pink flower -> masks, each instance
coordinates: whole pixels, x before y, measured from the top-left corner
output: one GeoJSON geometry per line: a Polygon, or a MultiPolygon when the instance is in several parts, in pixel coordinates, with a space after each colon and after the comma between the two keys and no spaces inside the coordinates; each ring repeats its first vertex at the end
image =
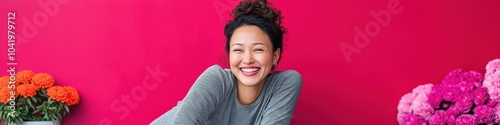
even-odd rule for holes
{"type": "Polygon", "coordinates": [[[472,94],[474,97],[473,96],[474,100],[474,104],[478,105],[482,105],[485,104],[485,103],[488,98],[488,92],[487,88],[483,87],[479,87],[481,88],[476,88],[473,92],[472,94]]]}
{"type": "Polygon", "coordinates": [[[449,114],[448,113],[447,111],[444,117],[445,120],[446,118],[446,121],[447,125],[455,125],[456,123],[456,116],[449,114]]]}
{"type": "Polygon", "coordinates": [[[429,124],[432,125],[445,125],[447,121],[446,114],[446,112],[442,110],[437,110],[429,119],[429,124]]]}
{"type": "Polygon", "coordinates": [[[489,73],[485,74],[485,80],[483,82],[483,86],[500,86],[500,69],[497,69],[495,70],[499,70],[498,71],[491,73],[489,73]]]}
{"type": "Polygon", "coordinates": [[[485,105],[480,105],[482,106],[477,106],[474,110],[474,117],[475,117],[478,124],[493,123],[493,119],[495,115],[495,110],[492,108],[485,105]]]}
{"type": "Polygon", "coordinates": [[[428,102],[432,107],[436,109],[439,108],[440,108],[441,103],[443,100],[443,96],[442,98],[443,93],[442,90],[443,92],[441,85],[434,85],[432,88],[431,93],[430,93],[428,98],[428,102]]]}
{"type": "Polygon", "coordinates": [[[481,73],[474,71],[468,71],[466,72],[462,72],[459,76],[462,80],[468,83],[470,83],[474,85],[475,87],[479,87],[483,85],[481,84],[484,79],[484,75],[481,74],[481,73]]]}
{"type": "Polygon", "coordinates": [[[428,84],[422,85],[417,86],[417,87],[412,90],[412,93],[415,93],[421,95],[421,94],[426,95],[427,95],[431,92],[433,85],[434,84],[429,83],[428,84]]]}
{"type": "Polygon", "coordinates": [[[399,102],[398,107],[398,118],[399,123],[401,123],[403,119],[403,115],[404,116],[408,114],[412,114],[419,115],[426,120],[433,112],[434,114],[434,110],[431,105],[427,102],[429,98],[427,98],[430,93],[432,89],[433,84],[428,84],[424,85],[420,85],[415,88],[414,88],[412,92],[404,95],[399,102]]]}
{"type": "Polygon", "coordinates": [[[399,123],[402,123],[402,119],[404,115],[409,114],[410,114],[412,110],[410,109],[412,108],[410,108],[413,101],[415,97],[413,96],[417,94],[408,93],[404,95],[400,100],[397,108],[398,110],[397,119],[399,123]]]}
{"type": "Polygon", "coordinates": [[[491,99],[497,102],[500,102],[500,63],[500,59],[496,59],[489,62],[486,67],[486,71],[485,78],[483,84],[484,87],[488,88],[488,92],[490,96],[491,99]]]}
{"type": "Polygon", "coordinates": [[[457,88],[459,88],[460,93],[467,93],[472,92],[473,89],[474,91],[474,86],[475,86],[473,82],[462,81],[457,84],[457,88]]]}
{"type": "Polygon", "coordinates": [[[403,116],[402,120],[403,119],[401,123],[400,121],[400,125],[425,125],[426,122],[425,121],[422,117],[414,114],[408,114],[404,116],[403,116]]]}
{"type": "Polygon", "coordinates": [[[486,73],[492,73],[500,71],[500,70],[497,69],[500,69],[500,59],[493,59],[495,60],[491,60],[486,66],[486,73]]]}
{"type": "Polygon", "coordinates": [[[475,118],[473,115],[468,114],[464,114],[460,116],[456,119],[456,125],[476,125],[475,118]]]}
{"type": "Polygon", "coordinates": [[[458,84],[463,79],[459,78],[460,74],[464,71],[462,69],[458,68],[456,69],[455,69],[448,73],[446,77],[442,80],[442,84],[446,86],[453,85],[451,86],[458,84]]]}
{"type": "Polygon", "coordinates": [[[489,98],[486,104],[488,106],[494,108],[497,104],[498,103],[490,99],[489,98]]]}
{"type": "Polygon", "coordinates": [[[494,118],[495,122],[496,123],[500,123],[500,105],[496,105],[494,109],[495,111],[495,120],[494,118]]]}
{"type": "Polygon", "coordinates": [[[473,103],[473,99],[471,95],[467,94],[460,94],[457,98],[457,102],[455,104],[455,108],[459,111],[463,113],[465,113],[469,112],[471,107],[472,107],[473,103]]]}
{"type": "Polygon", "coordinates": [[[434,109],[427,101],[427,95],[421,94],[416,97],[411,106],[412,111],[413,109],[413,114],[415,114],[421,116],[426,120],[434,113],[434,109]]]}
{"type": "Polygon", "coordinates": [[[483,86],[487,88],[488,88],[488,93],[490,97],[490,99],[491,99],[496,102],[500,102],[500,86],[483,86]]]}
{"type": "Polygon", "coordinates": [[[411,113],[411,108],[410,108],[413,101],[416,95],[417,94],[410,93],[408,93],[404,95],[400,100],[398,105],[398,109],[397,107],[399,113],[411,113]]]}
{"type": "Polygon", "coordinates": [[[458,88],[454,86],[445,86],[443,89],[443,99],[450,102],[455,102],[455,101],[457,97],[460,93],[460,92],[459,88],[458,88]]]}
{"type": "Polygon", "coordinates": [[[449,108],[446,110],[447,115],[450,115],[454,117],[459,116],[457,115],[461,114],[461,112],[453,106],[449,108]]]}

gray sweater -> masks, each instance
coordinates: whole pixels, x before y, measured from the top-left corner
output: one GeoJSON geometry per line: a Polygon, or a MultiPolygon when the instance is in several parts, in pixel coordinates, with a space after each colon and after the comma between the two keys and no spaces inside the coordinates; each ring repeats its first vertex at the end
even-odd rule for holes
{"type": "Polygon", "coordinates": [[[290,124],[295,107],[298,99],[302,84],[302,78],[300,74],[294,70],[280,71],[269,74],[266,79],[264,86],[258,98],[251,105],[242,105],[238,102],[237,93],[237,80],[233,74],[229,69],[222,69],[219,65],[214,65],[205,70],[199,77],[193,85],[184,99],[175,107],[152,122],[151,125],[179,124],[194,125],[208,124],[223,125],[235,124],[240,125],[262,124],[265,125],[277,125],[290,124]]]}

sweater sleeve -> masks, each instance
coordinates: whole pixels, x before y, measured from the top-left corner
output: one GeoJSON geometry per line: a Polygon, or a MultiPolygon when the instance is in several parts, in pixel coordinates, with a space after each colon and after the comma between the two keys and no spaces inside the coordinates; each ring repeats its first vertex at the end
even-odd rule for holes
{"type": "Polygon", "coordinates": [[[215,65],[210,67],[201,74],[195,82],[184,99],[179,107],[178,112],[174,117],[172,124],[176,125],[181,124],[197,125],[204,124],[208,120],[209,116],[215,109],[220,100],[225,96],[225,94],[228,90],[230,81],[229,76],[219,65],[215,65]]]}
{"type": "Polygon", "coordinates": [[[263,113],[263,118],[260,124],[267,125],[286,125],[290,124],[296,104],[297,104],[298,99],[302,85],[302,79],[301,75],[297,72],[293,70],[289,70],[287,71],[281,72],[275,75],[272,82],[277,85],[271,90],[273,94],[271,99],[268,104],[267,108],[263,113]]]}

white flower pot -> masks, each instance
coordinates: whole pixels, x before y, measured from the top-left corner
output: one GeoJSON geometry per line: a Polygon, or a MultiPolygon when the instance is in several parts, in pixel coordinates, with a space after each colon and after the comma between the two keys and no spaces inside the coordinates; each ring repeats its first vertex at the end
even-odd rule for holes
{"type": "MultiPolygon", "coordinates": [[[[24,121],[22,125],[60,125],[60,121],[56,120],[57,121],[24,121]]],[[[18,125],[16,124],[10,123],[12,124],[8,124],[11,125],[18,125]]]]}

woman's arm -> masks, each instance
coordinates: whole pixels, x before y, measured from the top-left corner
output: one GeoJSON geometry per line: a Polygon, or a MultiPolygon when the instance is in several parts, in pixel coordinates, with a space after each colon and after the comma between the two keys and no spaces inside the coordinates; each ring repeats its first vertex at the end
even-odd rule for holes
{"type": "Polygon", "coordinates": [[[219,101],[224,97],[230,86],[226,82],[231,82],[225,72],[219,65],[215,65],[210,67],[201,74],[191,88],[186,96],[182,101],[181,105],[179,105],[178,113],[174,117],[172,124],[188,124],[192,125],[195,124],[197,125],[205,123],[208,119],[210,114],[214,111],[219,101]]]}
{"type": "Polygon", "coordinates": [[[273,125],[281,125],[286,124],[286,125],[290,124],[293,114],[300,92],[302,85],[302,79],[301,75],[297,72],[293,70],[288,70],[275,75],[272,81],[276,85],[272,91],[273,95],[263,115],[263,120],[262,118],[261,124],[268,125],[272,124],[273,125]]]}

